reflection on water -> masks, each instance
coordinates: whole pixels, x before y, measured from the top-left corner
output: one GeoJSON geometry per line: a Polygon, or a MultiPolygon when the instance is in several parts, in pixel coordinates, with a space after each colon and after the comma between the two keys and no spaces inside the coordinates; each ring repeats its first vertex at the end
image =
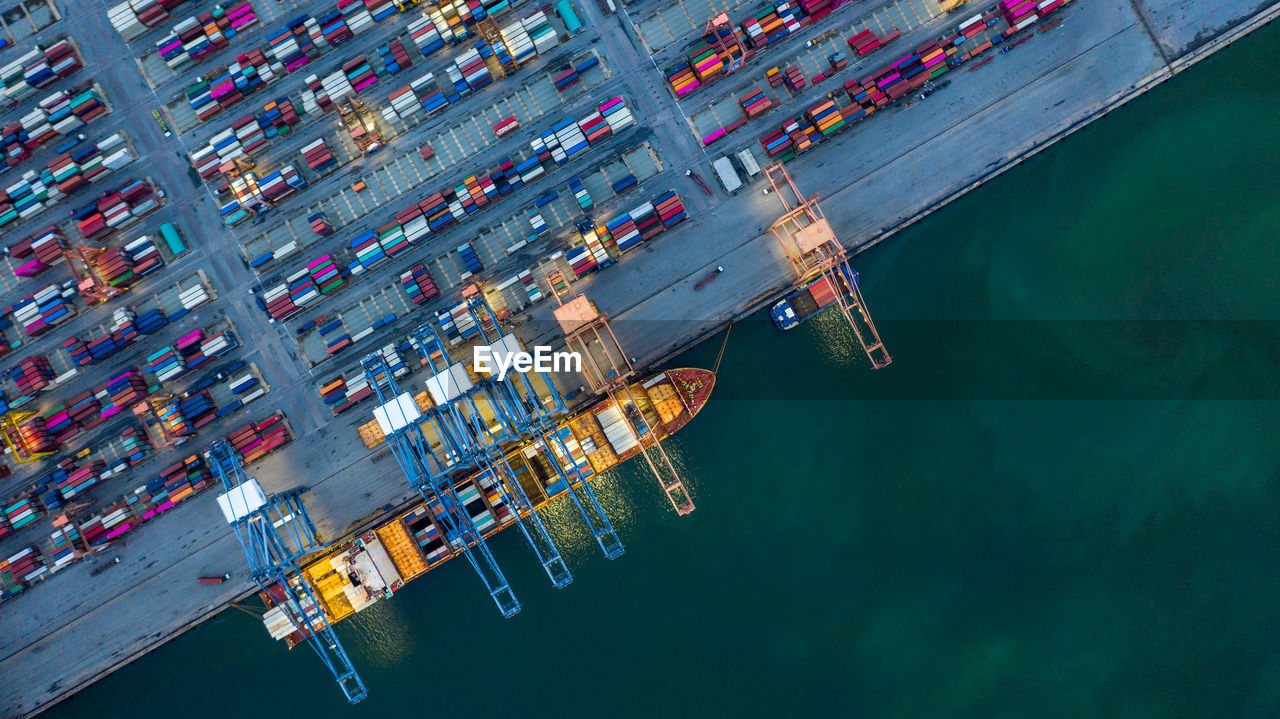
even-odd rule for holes
{"type": "Polygon", "coordinates": [[[414,655],[418,648],[417,638],[409,629],[405,613],[412,608],[397,596],[388,601],[380,601],[341,625],[344,630],[341,639],[348,650],[359,655],[362,661],[383,668],[401,664],[414,655]]]}
{"type": "MultiPolygon", "coordinates": [[[[831,368],[845,370],[858,367],[870,368],[870,363],[847,320],[837,307],[832,306],[825,309],[816,316],[809,319],[805,324],[811,325],[818,336],[817,351],[823,365],[831,368]]],[[[786,334],[794,334],[797,330],[789,330],[786,334]]],[[[887,345],[890,340],[883,338],[887,345]]]]}
{"type": "MultiPolygon", "coordinates": [[[[712,399],[694,422],[664,443],[699,509],[678,518],[641,459],[600,476],[593,486],[628,550],[618,561],[605,561],[570,502],[560,498],[544,515],[577,578],[564,590],[553,589],[518,531],[501,532],[490,545],[525,609],[502,620],[466,561],[452,561],[336,629],[371,690],[356,709],[346,707],[313,654],[269,642],[259,621],[228,612],[49,712],[50,717],[120,716],[225,719],[229,715],[322,717],[513,714],[530,717],[787,716],[1105,719],[1280,716],[1280,566],[1274,555],[1280,540],[1280,402],[1187,401],[1203,378],[1230,374],[1246,385],[1271,379],[1280,365],[1280,348],[1264,339],[1250,343],[1251,363],[1223,363],[1241,352],[1239,334],[1196,334],[1196,349],[1169,360],[1164,346],[1100,333],[1087,354],[1061,351],[1081,340],[1054,330],[1048,348],[957,325],[943,343],[928,317],[966,320],[1127,317],[1168,319],[1157,308],[1213,310],[1230,319],[1241,307],[1276,314],[1280,177],[1280,87],[1272,68],[1280,61],[1280,26],[1272,26],[907,231],[889,246],[855,258],[873,316],[904,320],[879,324],[895,364],[875,373],[837,311],[783,334],[764,321],[736,325],[712,399]],[[1103,367],[1124,391],[1158,367],[1172,398],[1161,402],[1079,400],[1069,373],[1083,363],[1103,367]],[[980,369],[1058,400],[1004,401],[903,390],[969,380],[980,369]],[[225,702],[191,700],[222,687],[236,687],[225,702]]],[[[712,366],[718,340],[676,360],[682,366],[712,366]]]]}

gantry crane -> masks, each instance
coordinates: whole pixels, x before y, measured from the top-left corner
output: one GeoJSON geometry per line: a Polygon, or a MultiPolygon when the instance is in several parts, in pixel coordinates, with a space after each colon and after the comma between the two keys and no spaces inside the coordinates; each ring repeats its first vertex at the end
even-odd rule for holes
{"type": "Polygon", "coordinates": [[[657,435],[649,429],[640,413],[639,404],[631,389],[630,383],[636,372],[609,325],[608,316],[600,311],[585,295],[578,295],[559,270],[552,269],[544,275],[558,304],[554,314],[564,333],[566,344],[583,358],[583,369],[593,390],[607,396],[625,421],[650,469],[678,514],[684,515],[693,511],[695,506],[675,467],[657,435]],[[600,360],[592,350],[592,340],[599,350],[600,360]],[[651,447],[646,446],[646,432],[651,447]],[[651,449],[656,456],[656,461],[650,454],[651,449]]]}
{"type": "Polygon", "coordinates": [[[166,393],[152,395],[133,405],[133,415],[141,419],[144,428],[150,430],[155,430],[154,434],[148,433],[152,446],[171,446],[181,438],[175,438],[164,425],[164,421],[160,414],[161,409],[173,398],[173,394],[166,393]]]}
{"type": "MultiPolygon", "coordinates": [[[[55,528],[63,530],[65,536],[65,528],[69,527],[74,530],[75,538],[67,538],[72,549],[83,555],[88,555],[93,551],[89,543],[74,516],[94,505],[89,501],[85,502],[77,502],[63,506],[61,512],[51,518],[51,523],[55,528]]],[[[40,502],[40,506],[46,512],[50,511],[37,494],[32,497],[40,502]]]]}
{"type": "Polygon", "coordinates": [[[22,463],[35,462],[54,455],[55,451],[37,450],[30,445],[21,429],[21,425],[38,416],[35,412],[20,410],[13,410],[0,415],[0,438],[17,460],[22,463]]]}
{"type": "Polygon", "coordinates": [[[302,487],[267,496],[256,479],[246,475],[236,450],[225,440],[218,440],[206,450],[206,457],[225,490],[217,499],[219,506],[245,551],[252,577],[264,593],[270,595],[285,612],[297,632],[304,636],[334,677],[349,701],[354,704],[367,697],[367,690],[330,625],[312,591],[297,573],[297,563],[301,558],[325,547],[300,497],[308,490],[302,487]]]}
{"type": "Polygon", "coordinates": [[[724,74],[728,75],[742,68],[751,52],[744,44],[740,33],[729,18],[728,14],[723,12],[707,20],[703,36],[718,50],[729,56],[724,74]]]}
{"type": "Polygon", "coordinates": [[[787,212],[769,227],[792,263],[797,276],[797,286],[823,277],[828,281],[836,297],[836,303],[874,367],[880,369],[893,361],[883,344],[860,291],[857,274],[848,263],[847,252],[835,235],[818,204],[816,194],[807,198],[800,192],[791,175],[781,163],[766,166],[765,172],[774,192],[787,212]]]}
{"type": "Polygon", "coordinates": [[[63,250],[69,268],[80,285],[87,279],[89,283],[78,288],[79,295],[87,300],[88,305],[107,301],[123,294],[126,290],[111,285],[102,279],[96,267],[96,260],[106,252],[106,248],[96,248],[83,245],[74,245],[63,250]],[[75,263],[78,259],[80,266],[75,263]]]}
{"type": "Polygon", "coordinates": [[[374,153],[382,147],[382,137],[378,131],[376,122],[363,103],[348,92],[337,103],[341,122],[350,137],[364,156],[374,153]]]}
{"type": "Polygon", "coordinates": [[[410,483],[426,500],[434,521],[455,551],[462,551],[481,579],[503,615],[512,618],[522,607],[457,493],[447,466],[436,456],[421,427],[423,415],[408,392],[400,392],[386,359],[379,351],[365,357],[361,362],[362,368],[375,391],[379,404],[374,413],[389,447],[410,483]]]}
{"type": "Polygon", "coordinates": [[[513,509],[518,525],[554,585],[562,589],[572,581],[572,574],[505,456],[502,443],[517,439],[517,431],[506,415],[490,383],[473,384],[462,365],[451,358],[433,327],[425,324],[416,329],[413,336],[420,357],[432,376],[425,381],[436,403],[434,424],[443,443],[462,465],[475,467],[493,478],[505,502],[513,509]],[[489,417],[482,412],[481,404],[490,408],[489,417]]]}
{"type": "Polygon", "coordinates": [[[253,215],[264,212],[274,207],[274,203],[267,199],[262,193],[259,187],[256,174],[252,171],[255,166],[255,162],[244,156],[239,156],[226,161],[221,165],[220,170],[226,179],[228,189],[242,208],[253,215]]]}
{"type": "Polygon", "coordinates": [[[169,393],[150,396],[135,404],[132,412],[141,419],[153,446],[157,448],[161,448],[173,445],[178,438],[172,436],[166,427],[161,416],[161,408],[168,402],[173,399],[173,395],[169,393]]]}
{"type": "MultiPolygon", "coordinates": [[[[498,45],[506,46],[506,42],[497,23],[490,14],[476,24],[476,28],[482,38],[495,52],[498,45]]],[[[520,66],[513,53],[507,48],[506,56],[510,58],[509,62],[501,65],[505,74],[510,74],[517,70],[520,66]]]]}
{"type": "MultiPolygon", "coordinates": [[[[501,407],[513,424],[544,447],[547,460],[553,472],[567,484],[569,495],[607,558],[614,559],[625,552],[624,546],[586,479],[588,475],[574,460],[552,416],[568,411],[564,401],[551,378],[545,373],[538,373],[546,387],[548,407],[529,379],[528,373],[515,372],[502,379],[491,380],[501,407]]],[[[469,285],[462,290],[469,313],[476,324],[483,342],[494,351],[512,352],[524,349],[513,333],[502,333],[498,318],[476,285],[469,285]]]]}

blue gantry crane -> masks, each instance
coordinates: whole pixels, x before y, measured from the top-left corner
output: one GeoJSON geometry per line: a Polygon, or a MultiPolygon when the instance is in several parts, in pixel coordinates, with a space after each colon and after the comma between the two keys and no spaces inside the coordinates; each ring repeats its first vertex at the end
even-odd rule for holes
{"type": "Polygon", "coordinates": [[[212,469],[222,482],[225,491],[216,499],[224,515],[244,549],[253,578],[263,592],[272,597],[287,616],[295,629],[315,651],[332,674],[349,701],[354,704],[365,698],[367,691],[309,587],[296,573],[299,558],[325,547],[318,537],[315,526],[301,500],[307,488],[301,487],[267,496],[257,480],[246,475],[238,453],[226,440],[218,440],[205,452],[212,469]]]}
{"type": "Polygon", "coordinates": [[[560,552],[506,458],[502,443],[518,439],[518,433],[501,406],[489,381],[474,384],[461,364],[452,360],[432,325],[422,325],[412,335],[420,357],[432,376],[425,381],[438,407],[434,409],[442,441],[461,458],[461,464],[473,466],[492,477],[504,500],[514,510],[517,523],[555,587],[562,588],[572,582],[572,575],[560,552]],[[487,416],[481,409],[482,405],[491,409],[487,416]]]}
{"type": "Polygon", "coordinates": [[[513,617],[522,607],[456,491],[449,465],[456,465],[461,458],[455,447],[443,446],[447,443],[455,443],[458,438],[448,435],[437,420],[436,425],[442,441],[442,450],[451,454],[448,465],[436,455],[422,429],[423,414],[410,394],[399,389],[388,364],[379,351],[365,357],[361,362],[362,368],[375,391],[379,404],[374,413],[392,452],[411,485],[426,499],[434,520],[451,546],[464,554],[483,582],[504,617],[513,617]]]}
{"type": "MultiPolygon", "coordinates": [[[[495,378],[488,381],[496,398],[495,408],[500,406],[509,423],[545,448],[544,455],[551,469],[568,486],[568,493],[607,558],[616,559],[626,550],[588,482],[589,471],[575,462],[565,440],[571,434],[568,428],[560,429],[553,417],[567,412],[566,405],[550,376],[544,372],[535,372],[545,386],[545,398],[538,393],[527,373],[513,372],[500,380],[495,378]]],[[[463,290],[469,314],[477,326],[481,341],[495,350],[515,351],[523,348],[513,333],[502,333],[496,314],[477,288],[473,285],[463,290]]]]}

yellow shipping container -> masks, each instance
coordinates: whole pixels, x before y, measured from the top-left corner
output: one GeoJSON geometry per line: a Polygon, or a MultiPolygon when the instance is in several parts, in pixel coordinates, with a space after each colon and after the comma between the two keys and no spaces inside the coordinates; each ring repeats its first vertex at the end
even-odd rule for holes
{"type": "Polygon", "coordinates": [[[684,409],[672,385],[664,383],[646,389],[646,394],[658,413],[660,418],[664,424],[672,421],[681,414],[684,409]]]}
{"type": "Polygon", "coordinates": [[[314,588],[322,610],[330,622],[338,621],[355,612],[345,594],[343,577],[334,571],[328,560],[330,555],[326,555],[320,559],[305,567],[303,573],[305,580],[314,588]]]}
{"type": "Polygon", "coordinates": [[[406,582],[425,572],[428,567],[421,549],[414,540],[401,520],[397,520],[380,527],[375,530],[402,579],[406,582]]]}

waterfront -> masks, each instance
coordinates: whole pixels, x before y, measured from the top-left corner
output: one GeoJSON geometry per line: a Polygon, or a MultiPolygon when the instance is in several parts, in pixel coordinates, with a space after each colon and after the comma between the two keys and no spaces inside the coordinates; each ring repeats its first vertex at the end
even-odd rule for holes
{"type": "MultiPolygon", "coordinates": [[[[678,520],[635,465],[615,475],[607,496],[629,550],[618,562],[605,562],[572,524],[574,585],[554,592],[514,532],[494,542],[526,609],[514,621],[502,622],[464,563],[454,562],[338,630],[372,691],[368,701],[349,711],[311,655],[270,643],[256,619],[228,612],[54,709],[50,716],[166,716],[176,705],[192,718],[237,713],[330,716],[414,709],[436,714],[512,710],[531,715],[854,712],[878,716],[1269,716],[1280,699],[1274,636],[1280,569],[1274,559],[1277,449],[1275,236],[1280,227],[1276,149],[1267,139],[1278,124],[1277,83],[1256,70],[1277,60],[1277,28],[1261,31],[854,262],[895,364],[872,374],[828,316],[784,336],[756,321],[734,328],[712,404],[672,441],[691,478],[699,511],[678,520]]],[[[711,365],[719,337],[674,364],[711,365]]]]}

